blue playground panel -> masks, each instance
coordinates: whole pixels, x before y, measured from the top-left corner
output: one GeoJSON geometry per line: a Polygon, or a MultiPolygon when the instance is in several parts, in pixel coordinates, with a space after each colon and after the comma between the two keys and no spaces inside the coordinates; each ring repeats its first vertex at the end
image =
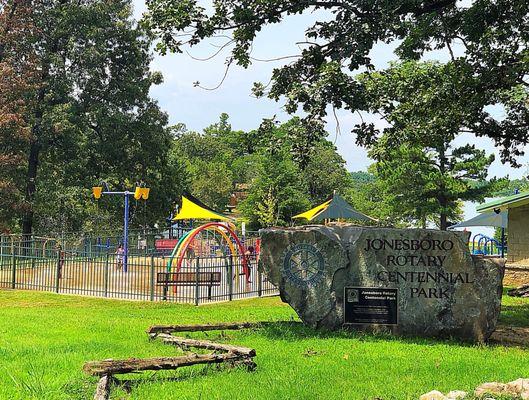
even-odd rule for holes
{"type": "Polygon", "coordinates": [[[499,241],[495,239],[482,234],[476,234],[473,238],[471,244],[471,248],[472,254],[477,255],[498,255],[498,256],[502,254],[502,248],[504,248],[504,254],[508,253],[507,252],[507,246],[503,246],[499,241]]]}

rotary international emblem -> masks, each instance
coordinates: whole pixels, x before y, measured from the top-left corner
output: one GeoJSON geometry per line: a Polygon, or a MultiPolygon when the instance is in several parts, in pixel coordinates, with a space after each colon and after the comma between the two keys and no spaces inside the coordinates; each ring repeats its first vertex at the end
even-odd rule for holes
{"type": "Polygon", "coordinates": [[[299,243],[288,248],[285,254],[283,268],[285,276],[294,284],[298,286],[312,286],[316,284],[322,279],[325,265],[324,259],[321,253],[316,246],[306,243],[299,243]]]}

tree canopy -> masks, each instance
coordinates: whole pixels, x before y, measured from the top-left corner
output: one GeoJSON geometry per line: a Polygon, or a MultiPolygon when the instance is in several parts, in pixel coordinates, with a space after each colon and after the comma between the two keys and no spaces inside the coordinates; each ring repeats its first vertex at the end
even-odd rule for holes
{"type": "Polygon", "coordinates": [[[232,130],[227,114],[222,114],[218,122],[206,128],[203,133],[190,132],[180,126],[173,148],[173,157],[184,161],[189,179],[186,188],[207,204],[220,210],[224,210],[232,194],[243,188],[238,211],[253,228],[275,225],[287,225],[291,223],[291,217],[328,197],[335,190],[345,192],[349,186],[350,179],[345,166],[345,162],[332,143],[323,138],[308,145],[304,136],[300,119],[294,118],[282,124],[269,123],[249,132],[232,130]]]}
{"type": "MultiPolygon", "coordinates": [[[[17,187],[9,197],[21,202],[19,206],[1,203],[3,213],[10,216],[10,226],[17,219],[24,234],[31,234],[35,227],[47,231],[74,230],[102,221],[90,194],[90,188],[104,180],[114,188],[129,189],[137,182],[147,182],[153,190],[146,209],[151,220],[163,219],[170,209],[170,201],[178,192],[177,176],[171,173],[168,155],[172,136],[167,126],[167,116],[149,96],[151,85],[161,83],[161,75],[149,71],[151,38],[132,19],[130,1],[6,1],[0,9],[0,29],[8,30],[10,34],[0,36],[0,64],[8,73],[14,69],[17,79],[8,84],[24,95],[14,94],[20,101],[16,113],[16,130],[7,123],[3,125],[2,140],[10,140],[10,146],[0,148],[0,160],[10,157],[16,161],[18,167],[7,173],[8,187],[17,187]],[[31,27],[26,33],[19,32],[25,26],[31,27]],[[29,68],[32,74],[24,73],[29,68]]],[[[10,103],[3,89],[0,93],[0,121],[11,114],[1,108],[10,103]]],[[[108,206],[115,211],[121,209],[121,202],[108,200],[108,206]]]]}
{"type": "MultiPolygon", "coordinates": [[[[204,8],[197,0],[147,0],[148,10],[144,23],[161,39],[158,48],[163,54],[168,51],[181,52],[187,46],[192,46],[214,36],[229,36],[226,46],[232,48],[227,60],[228,66],[235,63],[247,68],[251,63],[255,37],[266,26],[282,22],[286,16],[315,11],[322,17],[313,25],[307,27],[301,53],[293,56],[291,62],[274,70],[270,85],[255,83],[254,94],[266,95],[275,100],[285,99],[287,112],[295,113],[300,107],[306,115],[303,121],[308,132],[322,133],[322,124],[330,106],[355,112],[369,110],[365,84],[354,78],[356,73],[374,70],[371,51],[380,43],[389,44],[401,60],[419,60],[428,56],[432,51],[443,52],[447,61],[447,70],[453,77],[459,93],[465,93],[463,126],[477,135],[490,137],[502,149],[501,158],[516,165],[516,157],[522,154],[521,146],[529,141],[528,79],[529,3],[524,0],[485,0],[466,2],[451,0],[414,0],[380,1],[349,0],[337,1],[222,0],[214,2],[211,10],[204,8]],[[505,117],[499,120],[489,108],[494,105],[503,108],[505,117]]],[[[361,123],[358,128],[366,135],[378,133],[374,125],[361,123]]],[[[420,109],[414,108],[413,112],[420,113],[420,109]]]]}
{"type": "Polygon", "coordinates": [[[437,219],[437,225],[445,231],[450,221],[457,221],[460,217],[460,202],[465,200],[482,201],[502,184],[504,180],[488,179],[488,169],[495,157],[469,144],[456,145],[454,140],[467,129],[465,123],[468,114],[466,94],[457,83],[460,77],[458,71],[451,66],[437,63],[408,61],[400,64],[394,64],[385,72],[365,74],[358,79],[365,84],[367,101],[371,110],[383,114],[388,124],[378,135],[359,131],[359,140],[369,148],[369,155],[376,161],[372,170],[379,179],[387,204],[404,219],[413,220],[424,226],[433,218],[437,219]]]}

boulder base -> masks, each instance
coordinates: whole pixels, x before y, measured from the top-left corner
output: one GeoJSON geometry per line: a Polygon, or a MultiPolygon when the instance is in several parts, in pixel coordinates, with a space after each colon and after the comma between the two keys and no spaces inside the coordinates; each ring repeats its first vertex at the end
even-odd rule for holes
{"type": "Polygon", "coordinates": [[[464,340],[485,341],[494,330],[500,310],[504,260],[471,256],[467,244],[468,234],[433,230],[373,228],[339,224],[327,226],[309,226],[287,229],[266,229],[261,231],[262,242],[259,268],[279,290],[283,300],[292,306],[304,323],[315,328],[339,329],[345,326],[355,329],[434,337],[456,337],[464,340]]]}

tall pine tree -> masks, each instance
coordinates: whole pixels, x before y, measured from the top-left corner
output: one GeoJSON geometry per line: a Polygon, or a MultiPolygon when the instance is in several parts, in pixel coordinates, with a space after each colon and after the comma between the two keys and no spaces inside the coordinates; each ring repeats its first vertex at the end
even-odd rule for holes
{"type": "Polygon", "coordinates": [[[377,161],[373,168],[384,196],[394,213],[411,223],[424,225],[427,220],[435,219],[440,229],[447,229],[449,221],[457,220],[460,216],[461,200],[479,201],[503,184],[505,180],[488,179],[488,168],[494,160],[494,155],[489,155],[472,145],[466,144],[458,145],[455,139],[464,133],[473,132],[466,124],[469,111],[464,105],[469,104],[469,95],[465,90],[466,85],[459,84],[466,76],[451,65],[445,65],[433,62],[410,62],[392,65],[387,71],[363,75],[359,80],[365,85],[368,103],[372,111],[383,115],[388,124],[376,137],[370,132],[359,130],[359,138],[370,150],[370,156],[377,161]]]}

